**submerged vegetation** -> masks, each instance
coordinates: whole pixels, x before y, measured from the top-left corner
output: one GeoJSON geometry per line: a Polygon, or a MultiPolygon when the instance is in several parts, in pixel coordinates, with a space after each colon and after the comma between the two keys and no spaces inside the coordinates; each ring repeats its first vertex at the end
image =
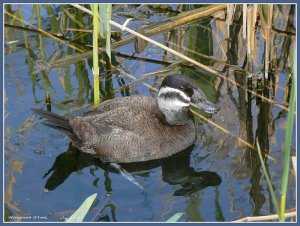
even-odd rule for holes
{"type": "MultiPolygon", "coordinates": [[[[225,180],[237,179],[236,186],[244,185],[238,188],[248,190],[250,211],[223,214],[219,202],[216,197],[216,207],[215,220],[232,221],[239,218],[243,221],[265,221],[295,219],[295,182],[290,166],[291,156],[295,155],[295,143],[296,85],[297,69],[295,43],[296,38],[295,17],[296,5],[269,4],[160,5],[62,4],[38,4],[30,6],[5,4],[5,53],[7,57],[24,49],[34,104],[45,107],[50,111],[54,108],[67,114],[77,114],[92,103],[96,107],[103,101],[118,95],[125,96],[141,92],[146,95],[154,95],[162,76],[175,73],[192,78],[210,100],[217,103],[221,109],[217,116],[210,118],[194,106],[191,110],[198,123],[207,124],[205,128],[208,135],[199,136],[200,144],[211,156],[213,165],[228,165],[228,172],[233,175],[225,180]],[[268,191],[263,192],[262,186],[267,186],[268,191]],[[232,154],[236,150],[240,150],[239,154],[232,154]],[[245,186],[243,179],[249,178],[245,186]],[[29,6],[32,14],[27,14],[29,6]],[[55,46],[49,48],[49,42],[55,46]]],[[[206,217],[196,213],[199,207],[198,202],[191,198],[186,209],[174,209],[168,222],[183,221],[205,221],[206,217]]],[[[11,173],[7,173],[6,181],[5,214],[9,221],[9,213],[23,215],[12,200],[12,192],[15,176],[11,173]]],[[[96,193],[86,200],[68,221],[83,221],[96,198],[96,193]]],[[[107,193],[111,194],[111,182],[108,171],[104,172],[104,184],[107,193]]],[[[6,172],[13,171],[10,167],[10,161],[5,148],[6,172]]],[[[115,211],[112,203],[99,210],[101,214],[108,207],[115,211]]],[[[5,147],[13,147],[9,138],[5,140],[5,147]]],[[[187,181],[183,186],[194,186],[195,181],[187,181]]],[[[5,71],[11,70],[9,62],[5,66],[5,71]]],[[[230,211],[234,211],[240,204],[235,204],[230,211]]],[[[228,193],[232,194],[235,188],[228,188],[228,193]]],[[[215,167],[216,172],[223,169],[215,167]]],[[[8,104],[14,102],[8,98],[8,104]]],[[[77,166],[71,172],[79,170],[77,166]]],[[[117,220],[112,212],[112,219],[117,220]]]]}

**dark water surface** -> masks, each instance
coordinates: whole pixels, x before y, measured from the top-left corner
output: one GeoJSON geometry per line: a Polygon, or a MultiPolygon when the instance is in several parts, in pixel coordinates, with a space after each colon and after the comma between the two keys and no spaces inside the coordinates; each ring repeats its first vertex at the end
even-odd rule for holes
{"type": "MultiPolygon", "coordinates": [[[[282,149],[284,138],[284,129],[287,116],[285,111],[252,95],[224,80],[190,67],[181,66],[170,73],[179,73],[194,79],[196,84],[205,92],[209,100],[217,104],[221,111],[209,118],[229,131],[233,136],[223,133],[217,128],[198,119],[198,129],[197,140],[194,146],[170,158],[151,162],[121,165],[143,189],[118,172],[115,168],[79,152],[70,146],[68,138],[60,132],[44,125],[37,116],[33,115],[32,108],[50,109],[62,115],[79,114],[91,104],[93,91],[92,60],[88,59],[70,63],[65,60],[62,66],[51,67],[51,63],[73,54],[74,50],[63,44],[59,44],[56,40],[31,32],[5,26],[5,192],[5,216],[7,221],[61,221],[70,216],[89,195],[97,193],[97,200],[85,220],[90,221],[165,221],[177,212],[185,213],[179,221],[230,221],[246,216],[271,214],[275,212],[267,185],[262,172],[257,152],[252,150],[236,139],[236,135],[252,144],[257,138],[262,148],[270,157],[265,157],[265,163],[271,176],[275,190],[279,195],[282,163],[282,149]],[[51,104],[46,104],[45,99],[51,97],[51,104]]],[[[222,14],[219,19],[209,18],[175,29],[170,32],[152,36],[156,40],[222,72],[226,76],[244,85],[247,83],[246,75],[231,67],[227,67],[222,63],[201,57],[196,53],[201,53],[242,67],[245,56],[244,44],[239,35],[241,31],[240,20],[235,21],[237,25],[232,26],[230,32],[231,41],[226,41],[227,26],[222,14]],[[177,43],[177,47],[172,46],[169,42],[177,43]],[[182,46],[195,52],[187,52],[182,46]]],[[[92,43],[91,34],[67,31],[66,28],[80,28],[80,23],[87,29],[91,29],[91,20],[82,13],[74,14],[74,21],[64,14],[64,10],[71,13],[75,10],[70,7],[48,5],[34,8],[30,5],[15,5],[9,9],[15,15],[22,15],[25,21],[50,32],[59,33],[83,43],[92,43]]],[[[279,103],[286,103],[287,64],[284,53],[289,53],[294,43],[294,36],[275,33],[274,42],[277,46],[277,53],[273,55],[277,70],[271,73],[279,80],[274,88],[269,81],[264,88],[258,79],[251,80],[253,90],[279,103]]],[[[129,27],[136,29],[143,25],[161,21],[176,14],[176,4],[163,12],[153,8],[122,5],[114,9],[114,19],[121,22],[125,20],[128,12],[138,18],[129,23],[129,27]]],[[[102,79],[101,95],[103,99],[136,94],[143,95],[156,95],[140,82],[127,90],[119,91],[120,85],[131,84],[132,80],[122,74],[113,72],[112,79],[102,79]]],[[[147,73],[165,69],[167,65],[115,56],[114,58],[125,71],[138,78],[147,73]]],[[[141,53],[135,53],[135,56],[173,62],[180,60],[149,44],[141,53]]],[[[295,207],[295,185],[294,174],[290,173],[287,209],[295,207]]],[[[293,13],[289,6],[285,6],[276,17],[279,21],[275,25],[278,29],[285,30],[284,12],[293,13]]],[[[120,52],[131,56],[135,51],[134,42],[115,49],[120,52]]],[[[258,72],[263,70],[263,48],[259,48],[257,53],[259,60],[254,69],[258,72]]],[[[162,80],[152,77],[144,81],[157,87],[162,80]]],[[[20,25],[7,16],[4,23],[20,25]]],[[[258,32],[258,44],[262,43],[261,33],[258,32]]]]}

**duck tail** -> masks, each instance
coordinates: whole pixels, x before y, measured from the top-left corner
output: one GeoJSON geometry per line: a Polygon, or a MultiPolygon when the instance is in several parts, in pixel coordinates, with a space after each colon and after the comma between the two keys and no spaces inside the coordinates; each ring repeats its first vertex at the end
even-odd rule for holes
{"type": "Polygon", "coordinates": [[[59,130],[63,132],[71,138],[71,140],[76,141],[78,141],[79,140],[75,133],[74,133],[73,129],[70,124],[68,119],[64,117],[57,114],[39,109],[32,109],[32,111],[46,120],[44,123],[46,125],[59,130]]]}

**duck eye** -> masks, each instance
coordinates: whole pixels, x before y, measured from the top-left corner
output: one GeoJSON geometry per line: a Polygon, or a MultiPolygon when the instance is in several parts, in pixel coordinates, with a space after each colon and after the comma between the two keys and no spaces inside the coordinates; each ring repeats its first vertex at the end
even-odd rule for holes
{"type": "Polygon", "coordinates": [[[185,89],[185,92],[191,97],[193,94],[193,89],[188,87],[185,89]]]}

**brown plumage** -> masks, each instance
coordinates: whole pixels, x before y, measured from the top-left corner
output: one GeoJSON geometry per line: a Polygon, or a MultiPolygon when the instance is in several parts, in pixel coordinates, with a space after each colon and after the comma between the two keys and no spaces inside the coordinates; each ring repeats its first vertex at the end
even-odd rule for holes
{"type": "Polygon", "coordinates": [[[170,126],[164,121],[164,116],[158,108],[156,99],[145,96],[132,96],[128,97],[120,97],[105,101],[96,109],[83,115],[70,118],[66,118],[58,115],[40,110],[33,110],[46,119],[47,124],[62,131],[69,136],[75,146],[84,152],[92,154],[104,161],[113,162],[132,162],[145,161],[167,157],[179,152],[192,145],[195,139],[195,127],[192,118],[187,121],[185,125],[170,126]]]}

